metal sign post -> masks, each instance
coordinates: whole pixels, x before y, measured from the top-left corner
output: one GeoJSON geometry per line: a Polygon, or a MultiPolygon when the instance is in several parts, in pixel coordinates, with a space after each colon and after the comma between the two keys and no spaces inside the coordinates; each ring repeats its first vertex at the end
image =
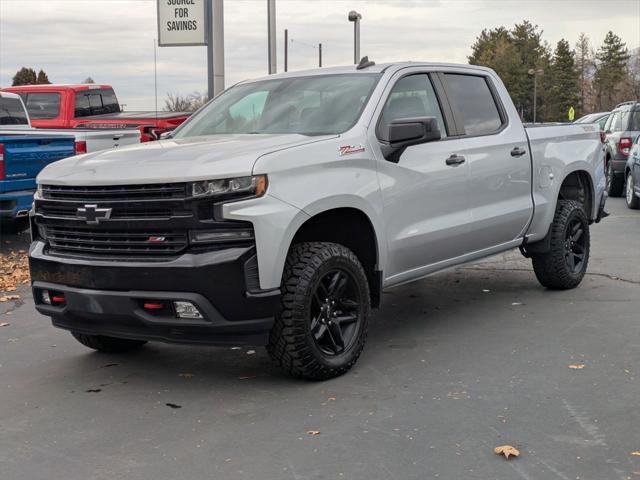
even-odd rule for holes
{"type": "Polygon", "coordinates": [[[208,84],[208,98],[212,98],[224,89],[224,33],[223,0],[157,0],[158,42],[158,46],[162,47],[177,46],[207,46],[208,84]]]}
{"type": "Polygon", "coordinates": [[[267,0],[268,22],[268,73],[273,74],[277,72],[276,45],[276,5],[275,0],[267,0]]]}

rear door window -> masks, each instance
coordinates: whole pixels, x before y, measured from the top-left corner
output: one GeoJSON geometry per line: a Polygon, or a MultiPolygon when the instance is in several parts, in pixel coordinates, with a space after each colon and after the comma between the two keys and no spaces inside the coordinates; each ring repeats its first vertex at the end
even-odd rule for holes
{"type": "Polygon", "coordinates": [[[489,86],[487,78],[482,76],[446,73],[444,77],[448,96],[455,113],[462,121],[466,135],[484,135],[497,132],[504,123],[497,104],[489,86]]]}
{"type": "Polygon", "coordinates": [[[87,89],[76,93],[74,102],[74,117],[80,117],[120,112],[118,101],[113,89],[87,89]]]}
{"type": "Polygon", "coordinates": [[[0,97],[0,125],[28,125],[28,118],[20,100],[13,98],[0,97]]]}
{"type": "Polygon", "coordinates": [[[629,131],[637,132],[640,131],[640,111],[632,111],[630,116],[628,128],[629,131]]]}
{"type": "Polygon", "coordinates": [[[378,138],[386,141],[389,126],[393,120],[416,117],[435,117],[443,139],[448,135],[441,110],[433,87],[427,74],[415,74],[404,77],[397,81],[387,99],[377,129],[378,138]]]}
{"type": "Polygon", "coordinates": [[[53,119],[59,117],[60,107],[60,93],[37,93],[21,92],[20,95],[22,98],[30,117],[33,119],[53,119]]]}

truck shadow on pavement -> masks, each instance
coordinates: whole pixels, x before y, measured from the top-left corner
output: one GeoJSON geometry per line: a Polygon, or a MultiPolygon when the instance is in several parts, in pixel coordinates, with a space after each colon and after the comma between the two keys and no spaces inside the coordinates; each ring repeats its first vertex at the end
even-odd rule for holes
{"type": "MultiPolygon", "coordinates": [[[[305,388],[352,381],[372,370],[391,374],[396,367],[406,362],[418,362],[426,357],[434,361],[438,351],[457,350],[467,341],[482,342],[484,336],[493,335],[506,327],[525,323],[539,302],[547,302],[566,294],[546,290],[537,283],[532,272],[458,269],[450,272],[439,274],[400,289],[385,292],[382,309],[375,313],[370,323],[370,333],[364,353],[352,371],[340,378],[328,382],[318,383],[292,379],[272,364],[264,348],[236,347],[198,347],[151,343],[138,351],[125,354],[113,355],[90,352],[71,340],[65,346],[66,356],[57,360],[56,374],[77,379],[79,388],[89,393],[106,392],[115,388],[148,391],[178,391],[187,387],[191,391],[210,391],[232,385],[248,385],[252,388],[305,388]]],[[[55,380],[50,375],[46,381],[55,380]]]]}

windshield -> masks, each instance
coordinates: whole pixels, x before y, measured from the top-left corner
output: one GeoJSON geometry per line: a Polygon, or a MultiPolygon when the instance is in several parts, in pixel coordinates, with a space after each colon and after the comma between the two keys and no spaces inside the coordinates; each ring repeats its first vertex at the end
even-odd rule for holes
{"type": "Polygon", "coordinates": [[[339,134],[351,128],[357,121],[380,75],[358,73],[277,79],[241,84],[226,91],[202,109],[175,131],[173,138],[181,138],[204,135],[221,134],[268,134],[291,133],[307,135],[339,134]]]}

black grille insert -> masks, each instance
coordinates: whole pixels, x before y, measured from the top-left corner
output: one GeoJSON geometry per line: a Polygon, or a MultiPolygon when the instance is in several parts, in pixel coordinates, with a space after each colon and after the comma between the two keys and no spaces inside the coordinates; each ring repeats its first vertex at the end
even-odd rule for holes
{"type": "Polygon", "coordinates": [[[52,252],[86,253],[94,255],[154,255],[173,255],[181,252],[186,249],[188,242],[186,233],[166,231],[160,232],[142,232],[110,231],[47,226],[44,231],[52,252]]]}
{"type": "Polygon", "coordinates": [[[42,185],[42,196],[45,199],[58,200],[70,200],[87,202],[96,201],[127,200],[127,201],[138,200],[181,199],[186,198],[186,185],[182,183],[171,183],[167,184],[129,185],[93,186],[88,187],[76,186],[72,186],[42,185]]]}
{"type": "MultiPolygon", "coordinates": [[[[172,215],[189,216],[192,214],[187,211],[177,212],[173,212],[171,208],[161,206],[151,205],[141,207],[133,206],[123,203],[114,206],[111,213],[110,218],[115,220],[138,219],[169,219],[172,215]]],[[[51,218],[74,219],[77,217],[77,210],[80,205],[75,204],[55,203],[42,203],[36,206],[36,213],[51,218]]]]}

